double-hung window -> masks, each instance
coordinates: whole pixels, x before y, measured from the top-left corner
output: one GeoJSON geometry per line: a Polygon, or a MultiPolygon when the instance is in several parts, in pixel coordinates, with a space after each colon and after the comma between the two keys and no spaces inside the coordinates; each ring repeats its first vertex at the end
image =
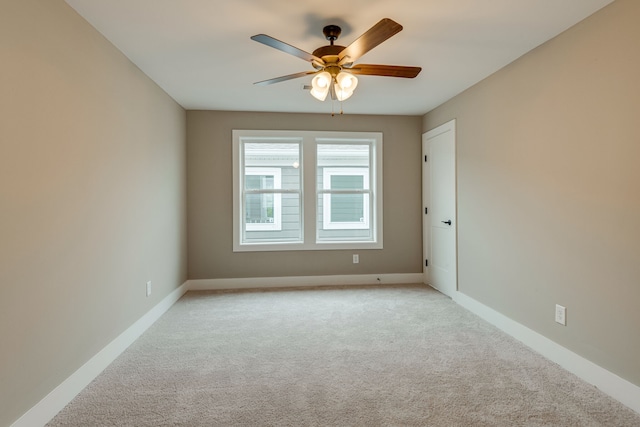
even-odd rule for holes
{"type": "Polygon", "coordinates": [[[240,184],[234,193],[239,196],[235,202],[241,217],[238,221],[240,241],[249,248],[258,245],[289,243],[301,241],[302,236],[301,221],[301,179],[299,166],[301,143],[300,138],[280,139],[247,138],[239,146],[242,163],[235,173],[240,184]]]}
{"type": "Polygon", "coordinates": [[[381,133],[289,131],[255,131],[233,130],[233,237],[234,251],[345,249],[382,249],[382,137],[381,133]]]}

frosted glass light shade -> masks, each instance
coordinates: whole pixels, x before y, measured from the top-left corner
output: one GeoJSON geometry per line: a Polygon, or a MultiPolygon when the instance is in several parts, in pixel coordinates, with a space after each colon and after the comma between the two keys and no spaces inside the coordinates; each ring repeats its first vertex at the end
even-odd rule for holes
{"type": "Polygon", "coordinates": [[[332,78],[328,72],[324,71],[316,74],[312,80],[312,88],[310,92],[312,96],[321,101],[325,100],[329,90],[332,78]]]}
{"type": "Polygon", "coordinates": [[[357,86],[359,80],[354,75],[344,72],[340,72],[336,77],[336,82],[341,89],[353,92],[357,86]]]}
{"type": "Polygon", "coordinates": [[[358,82],[357,78],[353,75],[345,72],[340,72],[336,77],[336,81],[334,87],[336,93],[336,97],[339,101],[343,101],[347,99],[352,95],[354,90],[357,86],[358,82]]]}

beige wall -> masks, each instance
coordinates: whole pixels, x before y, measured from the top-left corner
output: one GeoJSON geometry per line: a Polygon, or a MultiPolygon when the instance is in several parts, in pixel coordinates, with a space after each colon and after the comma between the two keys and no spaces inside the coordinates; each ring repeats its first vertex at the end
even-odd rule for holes
{"type": "Polygon", "coordinates": [[[61,0],[13,0],[0,3],[0,207],[0,426],[12,423],[186,279],[186,114],[181,108],[61,0]],[[153,282],[153,294],[145,297],[145,281],[153,282]]]}
{"type": "Polygon", "coordinates": [[[426,115],[422,123],[424,131],[457,117],[458,156],[459,290],[639,386],[640,380],[640,129],[638,122],[640,114],[640,4],[637,0],[619,0],[426,115]],[[567,327],[554,323],[555,303],[567,306],[567,327]]]}
{"type": "Polygon", "coordinates": [[[188,111],[188,209],[189,279],[198,279],[356,274],[421,273],[421,160],[421,118],[417,116],[368,116],[348,115],[332,117],[328,114],[303,114],[188,111]],[[344,131],[370,131],[383,132],[384,250],[271,252],[232,253],[232,187],[231,138],[233,129],[325,130],[344,131]],[[360,256],[360,264],[353,264],[351,254],[357,252],[360,256]]]}

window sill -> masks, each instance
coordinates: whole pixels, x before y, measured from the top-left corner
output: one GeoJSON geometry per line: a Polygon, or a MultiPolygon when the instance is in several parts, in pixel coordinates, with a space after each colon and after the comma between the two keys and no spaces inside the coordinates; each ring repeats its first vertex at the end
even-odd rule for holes
{"type": "Polygon", "coordinates": [[[383,249],[383,242],[360,242],[354,241],[352,242],[319,242],[314,244],[294,243],[258,243],[234,245],[233,252],[251,252],[274,251],[296,251],[307,250],[311,251],[318,250],[368,250],[383,249]]]}

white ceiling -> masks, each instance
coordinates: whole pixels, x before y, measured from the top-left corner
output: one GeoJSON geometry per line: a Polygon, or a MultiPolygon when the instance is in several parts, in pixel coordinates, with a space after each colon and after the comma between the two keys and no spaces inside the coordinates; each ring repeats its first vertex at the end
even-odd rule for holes
{"type": "Polygon", "coordinates": [[[118,48],[145,73],[186,109],[228,110],[233,111],[330,112],[332,107],[329,97],[325,102],[316,101],[302,86],[310,83],[310,76],[266,86],[254,86],[254,82],[312,69],[308,62],[251,40],[249,36],[264,33],[308,52],[328,43],[321,32],[325,25],[336,24],[342,27],[342,34],[337,44],[348,45],[382,18],[390,18],[403,25],[404,29],[362,57],[358,62],[363,63],[420,66],[422,71],[415,80],[361,75],[355,94],[342,105],[346,114],[377,114],[422,115],[608,4],[613,0],[351,0],[344,1],[309,0],[65,0],[72,7],[118,48]]]}

